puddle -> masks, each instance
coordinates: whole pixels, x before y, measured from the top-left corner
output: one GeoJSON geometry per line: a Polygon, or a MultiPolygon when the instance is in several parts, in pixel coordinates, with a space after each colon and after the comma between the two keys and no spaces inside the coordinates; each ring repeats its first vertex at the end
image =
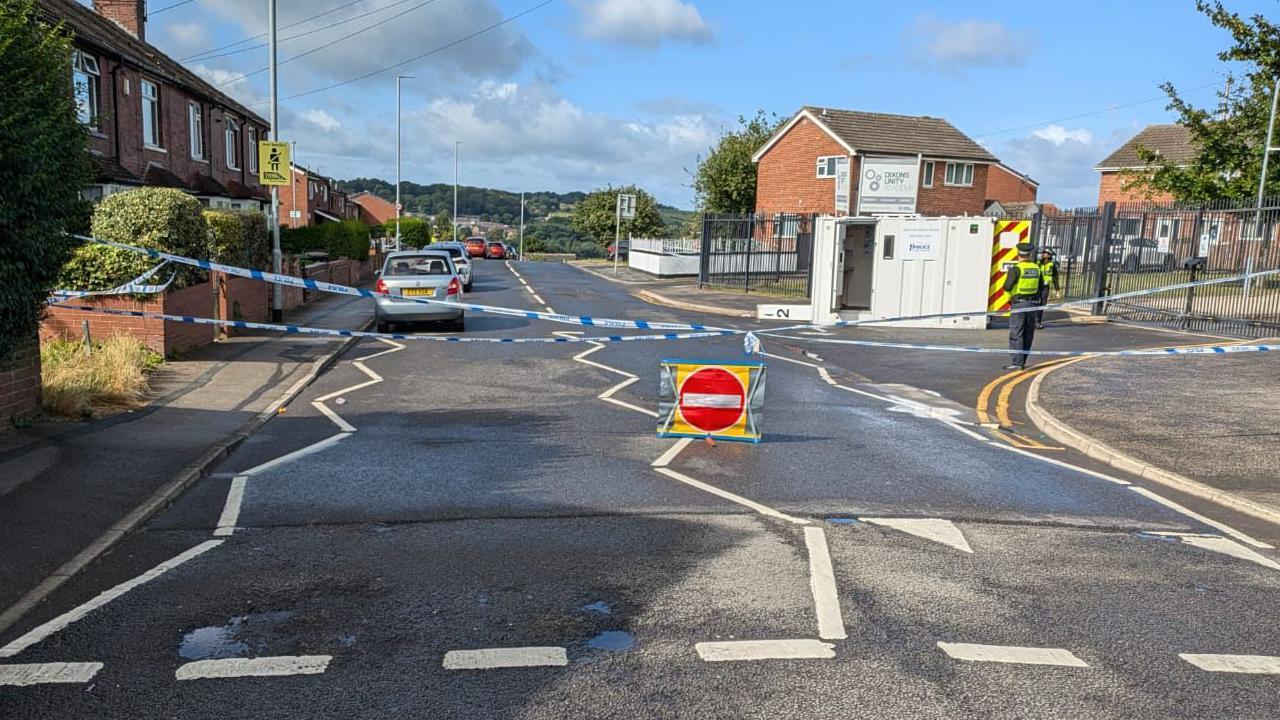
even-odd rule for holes
{"type": "Polygon", "coordinates": [[[613,611],[610,605],[609,605],[603,601],[596,601],[582,606],[579,608],[584,611],[605,615],[611,615],[613,611]]]}
{"type": "Polygon", "coordinates": [[[273,635],[276,627],[295,615],[292,611],[275,611],[234,617],[222,625],[197,628],[185,634],[179,644],[178,653],[184,659],[193,660],[216,659],[242,656],[254,651],[260,651],[265,644],[265,636],[273,635]],[[256,638],[258,643],[251,643],[256,638]]]}
{"type": "Polygon", "coordinates": [[[1139,539],[1164,542],[1177,543],[1181,542],[1180,538],[1176,536],[1158,534],[1140,531],[1132,534],[1139,539]]]}
{"type": "Polygon", "coordinates": [[[357,639],[355,635],[349,634],[350,635],[345,635],[339,638],[339,642],[342,646],[347,647],[351,647],[355,645],[357,639]]]}
{"type": "Polygon", "coordinates": [[[622,651],[631,649],[635,644],[635,638],[631,633],[624,631],[604,631],[587,641],[586,646],[592,649],[610,651],[622,651]]]}
{"type": "Polygon", "coordinates": [[[830,518],[826,521],[833,524],[852,525],[857,525],[862,524],[856,518],[830,518]]]}

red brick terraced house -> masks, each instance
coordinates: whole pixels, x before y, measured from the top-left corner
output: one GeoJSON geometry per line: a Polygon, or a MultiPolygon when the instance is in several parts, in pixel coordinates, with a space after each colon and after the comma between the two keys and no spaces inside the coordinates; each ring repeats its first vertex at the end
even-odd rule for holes
{"type": "Polygon", "coordinates": [[[256,142],[268,138],[268,125],[265,120],[145,41],[146,0],[94,0],[93,10],[73,0],[37,0],[42,18],[51,23],[62,23],[73,36],[74,51],[69,76],[82,121],[89,129],[89,145],[96,173],[94,182],[83,194],[93,200],[138,186],[176,187],[195,196],[207,207],[260,210],[269,203],[269,194],[258,182],[256,142]]]}
{"type": "Polygon", "coordinates": [[[784,124],[753,157],[757,165],[756,211],[760,213],[813,213],[847,215],[860,214],[859,181],[865,166],[870,172],[876,162],[896,162],[916,172],[915,197],[895,212],[912,212],[924,215],[981,215],[989,202],[1014,202],[1035,200],[1036,182],[1002,164],[993,154],[941,118],[886,114],[806,106],[784,124]],[[836,207],[836,169],[846,159],[849,164],[850,189],[847,207],[836,207]]]}
{"type": "Polygon", "coordinates": [[[1189,162],[1197,155],[1189,131],[1186,127],[1174,124],[1158,124],[1147,126],[1100,162],[1094,169],[1100,173],[1098,203],[1100,207],[1108,202],[1124,203],[1147,202],[1168,202],[1174,199],[1170,194],[1139,187],[1126,189],[1126,185],[1135,179],[1134,175],[1148,169],[1148,165],[1138,155],[1138,148],[1145,148],[1174,163],[1189,162]]]}
{"type": "Polygon", "coordinates": [[[367,225],[373,226],[381,225],[396,218],[394,203],[381,198],[368,192],[360,192],[350,197],[351,201],[359,207],[358,218],[367,225]]]}
{"type": "Polygon", "coordinates": [[[360,215],[360,206],[350,200],[346,192],[339,189],[337,180],[321,175],[295,163],[292,167],[293,187],[282,187],[280,191],[280,227],[302,227],[329,222],[338,222],[348,219],[357,219],[360,215]]]}

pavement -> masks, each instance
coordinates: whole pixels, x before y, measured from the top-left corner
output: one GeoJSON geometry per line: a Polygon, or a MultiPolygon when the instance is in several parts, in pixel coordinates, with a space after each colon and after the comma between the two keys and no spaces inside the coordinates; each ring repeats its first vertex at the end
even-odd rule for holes
{"type": "Polygon", "coordinates": [[[613,266],[600,263],[574,263],[573,266],[609,282],[621,285],[626,288],[628,293],[648,303],[698,313],[743,318],[754,318],[757,314],[757,305],[764,302],[803,303],[801,299],[780,298],[774,295],[762,295],[758,293],[745,293],[698,287],[697,279],[689,277],[660,278],[631,268],[621,263],[615,272],[613,266]]]}
{"type": "MultiPolygon", "coordinates": [[[[763,444],[709,443],[655,438],[656,365],[662,357],[741,358],[741,338],[543,345],[436,342],[431,327],[412,340],[363,340],[170,507],[0,635],[0,716],[7,718],[183,717],[754,718],[1271,718],[1279,713],[1280,629],[1272,620],[1280,609],[1280,529],[1218,507],[1198,512],[1165,491],[1064,448],[1020,447],[1019,385],[1003,400],[1002,357],[937,355],[824,344],[821,335],[763,339],[769,364],[763,444]],[[979,423],[976,396],[987,390],[986,413],[1010,422],[979,423]]],[[[692,312],[645,304],[602,279],[565,264],[480,261],[471,298],[480,303],[568,314],[678,322],[709,320],[692,312]]],[[[472,313],[466,338],[539,338],[598,329],[472,313]]],[[[1046,335],[1045,343],[1151,344],[1151,331],[1118,327],[1115,335],[1064,322],[1046,335]]],[[[722,317],[715,324],[743,329],[761,324],[722,317]]],[[[967,334],[965,344],[996,344],[997,336],[967,334]]]]}

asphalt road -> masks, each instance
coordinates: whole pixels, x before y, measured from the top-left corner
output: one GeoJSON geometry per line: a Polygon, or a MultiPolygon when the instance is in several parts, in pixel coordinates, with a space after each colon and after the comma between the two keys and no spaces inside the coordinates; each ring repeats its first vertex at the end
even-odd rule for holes
{"type": "MultiPolygon", "coordinates": [[[[973,381],[964,378],[948,393],[948,358],[904,356],[826,363],[766,340],[769,366],[763,444],[681,442],[654,437],[659,358],[741,358],[737,337],[603,346],[364,341],[178,503],[0,637],[0,717],[9,718],[1128,718],[1271,718],[1280,714],[1279,674],[1206,671],[1179,654],[1280,656],[1280,553],[1237,531],[1237,520],[1221,512],[1206,521],[1163,504],[1119,474],[1076,469],[1071,455],[1047,453],[1056,463],[1010,448],[973,423],[962,399],[973,381]],[[17,663],[41,679],[60,672],[67,682],[14,685],[17,663]],[[535,666],[472,669],[499,661],[535,666]],[[42,663],[102,663],[53,668],[42,663]]],[[[476,267],[475,302],[572,314],[732,324],[641,304],[616,285],[563,265],[482,261],[476,267]]],[[[605,334],[598,329],[471,314],[466,337],[546,337],[551,330],[605,334]]]]}

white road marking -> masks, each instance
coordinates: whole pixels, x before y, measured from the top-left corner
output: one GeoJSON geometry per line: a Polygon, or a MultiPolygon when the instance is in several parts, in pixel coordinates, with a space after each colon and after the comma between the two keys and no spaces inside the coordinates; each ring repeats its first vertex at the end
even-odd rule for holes
{"type": "Polygon", "coordinates": [[[810,585],[814,599],[818,628],[818,636],[823,639],[845,639],[847,636],[841,613],[835,579],[828,547],[823,529],[818,527],[804,527],[804,535],[809,557],[810,585]]]}
{"type": "Polygon", "coordinates": [[[1043,455],[1034,453],[1002,443],[991,441],[983,437],[983,441],[992,446],[1010,451],[1028,457],[1035,458],[1044,462],[1081,473],[1119,485],[1130,486],[1130,482],[1099,472],[1078,466],[1043,455]]]}
{"type": "Polygon", "coordinates": [[[231,536],[235,530],[241,508],[247,476],[239,475],[233,478],[224,506],[223,511],[218,521],[217,526],[213,533],[214,536],[231,536]]]}
{"type": "Polygon", "coordinates": [[[349,433],[356,432],[356,428],[351,425],[321,401],[316,400],[311,403],[315,407],[340,429],[343,432],[349,433]]]}
{"type": "Polygon", "coordinates": [[[556,314],[556,312],[551,306],[547,305],[544,310],[549,314],[556,314]]]}
{"type": "Polygon", "coordinates": [[[661,416],[655,411],[638,406],[615,398],[600,398],[612,404],[637,412],[643,413],[656,419],[661,416]]]}
{"type": "Polygon", "coordinates": [[[545,305],[545,301],[537,294],[531,292],[532,296],[535,301],[540,304],[545,305]]]}
{"type": "Polygon", "coordinates": [[[788,357],[762,351],[759,353],[763,356],[785,361],[804,366],[817,369],[821,367],[815,364],[788,357]]]}
{"type": "Polygon", "coordinates": [[[858,517],[858,521],[891,528],[918,537],[943,544],[966,553],[973,552],[962,532],[950,520],[930,518],[926,519],[858,517]]]}
{"type": "Polygon", "coordinates": [[[103,668],[103,662],[80,662],[74,663],[52,662],[47,663],[0,665],[0,686],[26,686],[40,684],[67,683],[87,683],[103,668]]]}
{"type": "Polygon", "coordinates": [[[1181,659],[1203,670],[1214,672],[1242,673],[1249,674],[1280,674],[1280,657],[1272,656],[1247,655],[1207,654],[1178,654],[1181,659]]]}
{"type": "Polygon", "coordinates": [[[694,440],[691,438],[681,438],[676,442],[656,460],[652,463],[652,467],[656,468],[665,467],[675,460],[675,458],[694,440]]]}
{"type": "Polygon", "coordinates": [[[600,343],[588,342],[592,347],[572,357],[572,359],[578,362],[585,364],[628,378],[634,378],[638,376],[631,373],[586,359],[586,357],[600,350],[604,349],[605,345],[600,343]]]}
{"type": "Polygon", "coordinates": [[[293,461],[297,459],[326,449],[351,436],[350,433],[341,432],[330,437],[294,451],[249,469],[240,472],[245,476],[252,476],[293,461]]]}
{"type": "Polygon", "coordinates": [[[563,647],[516,647],[468,650],[455,650],[447,652],[443,660],[443,668],[449,670],[463,670],[550,666],[564,666],[568,664],[567,654],[563,647]]]}
{"type": "Polygon", "coordinates": [[[938,642],[937,646],[952,658],[966,661],[1067,666],[1074,667],[1090,667],[1086,664],[1069,651],[1064,649],[990,645],[938,642]]]}
{"type": "Polygon", "coordinates": [[[695,648],[701,660],[709,662],[768,660],[775,659],[834,659],[834,645],[811,639],[783,639],[781,640],[760,640],[709,642],[696,643],[695,648]]]}
{"type": "Polygon", "coordinates": [[[148,582],[223,543],[223,540],[209,540],[193,547],[138,576],[115,586],[71,610],[33,629],[0,649],[0,657],[10,657],[58,632],[97,609],[109,603],[133,589],[148,582]]]}
{"type": "Polygon", "coordinates": [[[1217,521],[1212,520],[1189,509],[1152,491],[1142,487],[1132,486],[1130,490],[1194,519],[1221,531],[1226,534],[1254,547],[1266,549],[1273,549],[1273,545],[1257,540],[1246,534],[1217,521]]]}
{"type": "Polygon", "coordinates": [[[1151,532],[1147,534],[1178,538],[1181,543],[1256,563],[1271,569],[1280,570],[1280,564],[1233,540],[1217,536],[1176,532],[1151,532]]]}
{"type": "Polygon", "coordinates": [[[325,672],[332,657],[328,655],[316,655],[312,656],[283,656],[252,658],[226,658],[197,661],[184,664],[175,671],[175,680],[186,680],[249,677],[266,677],[321,674],[325,672]]]}
{"type": "Polygon", "coordinates": [[[656,467],[654,470],[671,478],[696,488],[749,508],[763,515],[780,519],[799,525],[809,525],[810,521],[788,515],[733,493],[697,480],[665,467],[656,467]]]}

